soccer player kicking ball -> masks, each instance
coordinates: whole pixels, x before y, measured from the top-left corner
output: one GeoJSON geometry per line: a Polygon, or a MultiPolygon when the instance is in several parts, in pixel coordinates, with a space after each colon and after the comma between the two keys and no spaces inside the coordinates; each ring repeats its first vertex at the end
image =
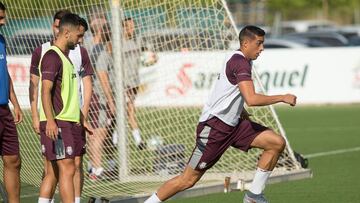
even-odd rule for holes
{"type": "Polygon", "coordinates": [[[231,146],[247,152],[251,148],[259,148],[264,150],[258,162],[258,167],[249,191],[244,195],[243,203],[268,203],[263,194],[263,190],[266,182],[277,162],[280,155],[284,149],[285,145],[285,140],[270,129],[246,119],[244,105],[245,102],[248,106],[263,106],[283,102],[295,106],[297,97],[291,94],[267,96],[255,92],[251,74],[252,65],[251,61],[256,59],[264,49],[263,45],[265,33],[262,29],[254,26],[246,26],[241,31],[239,35],[240,45],[240,49],[233,52],[227,59],[209,98],[205,104],[196,131],[197,135],[195,148],[191,157],[187,165],[182,174],[164,183],[145,203],[156,203],[164,201],[181,191],[185,190],[193,186],[202,176],[202,175],[218,161],[223,153],[231,146]]]}
{"type": "MultiPolygon", "coordinates": [[[[3,178],[5,187],[8,197],[8,203],[16,203],[20,202],[20,169],[21,163],[19,151],[19,144],[17,130],[15,124],[22,122],[23,115],[15,94],[13,84],[8,72],[6,57],[6,45],[4,37],[0,33],[0,154],[2,158],[4,166],[3,167],[3,178]],[[15,120],[11,112],[8,104],[10,100],[14,107],[15,120]]],[[[5,6],[0,1],[0,27],[4,25],[6,16],[5,10],[6,10],[5,6]]]]}
{"type": "Polygon", "coordinates": [[[56,40],[41,59],[40,66],[41,94],[40,117],[40,130],[42,151],[47,160],[51,161],[53,168],[57,168],[59,172],[58,178],[60,195],[63,203],[73,203],[75,200],[74,184],[75,164],[74,160],[75,156],[75,146],[78,134],[77,130],[79,121],[90,133],[92,133],[80,110],[80,106],[78,86],[78,81],[74,66],[67,54],[70,50],[74,50],[80,39],[84,34],[81,28],[82,20],[78,15],[69,13],[63,16],[60,21],[59,26],[59,32],[56,40]]]}

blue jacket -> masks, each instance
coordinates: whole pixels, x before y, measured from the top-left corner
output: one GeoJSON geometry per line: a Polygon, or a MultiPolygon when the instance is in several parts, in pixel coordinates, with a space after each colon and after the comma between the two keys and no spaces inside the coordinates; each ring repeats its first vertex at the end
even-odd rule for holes
{"type": "Polygon", "coordinates": [[[4,38],[0,33],[0,105],[8,104],[9,100],[9,75],[7,67],[6,54],[6,43],[4,38]]]}

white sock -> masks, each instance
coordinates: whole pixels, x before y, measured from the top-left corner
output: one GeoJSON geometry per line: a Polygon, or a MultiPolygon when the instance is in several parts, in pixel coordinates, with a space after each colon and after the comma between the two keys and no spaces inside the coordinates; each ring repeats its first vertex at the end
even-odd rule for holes
{"type": "Polygon", "coordinates": [[[39,203],[50,203],[51,201],[51,199],[39,197],[38,202],[39,203]]]}
{"type": "Polygon", "coordinates": [[[262,170],[264,169],[258,168],[257,168],[253,181],[250,187],[249,191],[254,194],[261,194],[263,190],[265,187],[266,182],[272,171],[262,170]]]}
{"type": "Polygon", "coordinates": [[[97,176],[101,175],[103,173],[104,169],[103,167],[99,167],[97,168],[93,167],[92,169],[92,173],[96,175],[97,176]]]}
{"type": "Polygon", "coordinates": [[[155,193],[146,200],[145,201],[144,203],[158,203],[163,202],[158,198],[156,193],[155,193]]]}
{"type": "Polygon", "coordinates": [[[141,140],[140,130],[138,129],[134,129],[132,132],[133,138],[134,136],[135,144],[138,145],[141,143],[142,139],[141,140]]]}
{"type": "Polygon", "coordinates": [[[55,199],[53,199],[55,198],[51,199],[50,203],[55,203],[55,199]]]}
{"type": "Polygon", "coordinates": [[[75,203],[80,203],[81,198],[79,197],[75,197],[75,203]]]}

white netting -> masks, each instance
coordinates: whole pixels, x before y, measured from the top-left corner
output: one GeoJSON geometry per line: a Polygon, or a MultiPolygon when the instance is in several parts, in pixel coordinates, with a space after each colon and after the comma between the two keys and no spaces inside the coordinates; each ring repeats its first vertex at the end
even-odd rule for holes
{"type": "MultiPolygon", "coordinates": [[[[68,9],[88,19],[92,32],[88,31],[84,45],[88,51],[95,71],[94,92],[98,97],[94,110],[89,112],[91,121],[98,119],[97,136],[103,137],[104,141],[97,140],[100,144],[96,145],[94,140],[88,142],[88,153],[85,157],[84,168],[95,159],[100,159],[100,166],[106,169],[99,180],[91,181],[85,171],[84,196],[114,196],[143,194],[152,192],[166,179],[179,173],[186,163],[195,144],[195,130],[202,105],[216,77],[231,42],[237,39],[236,31],[232,26],[222,1],[218,0],[160,0],[121,0],[119,12],[122,20],[131,17],[134,23],[135,36],[125,36],[125,27],[120,20],[112,17],[112,3],[107,1],[81,1],[75,0],[49,1],[21,1],[5,0],[8,23],[3,29],[7,43],[9,69],[14,81],[17,95],[25,115],[25,120],[18,128],[21,144],[22,166],[21,177],[23,182],[36,186],[40,185],[43,168],[43,163],[40,148],[39,137],[33,133],[28,94],[30,58],[32,50],[52,38],[51,26],[53,14],[60,9],[68,9]],[[124,104],[130,102],[135,98],[135,117],[145,149],[140,150],[132,134],[135,124],[131,127],[131,106],[124,104]],[[129,89],[138,85],[137,96],[127,95],[129,89]],[[113,25],[114,20],[119,22],[121,33],[117,33],[113,25]],[[111,100],[118,106],[118,112],[110,111],[111,100]],[[123,110],[125,116],[119,115],[120,110],[119,103],[124,103],[123,110]],[[119,74],[119,66],[113,65],[114,61],[118,61],[123,71],[119,74]],[[106,39],[117,39],[114,35],[122,36],[121,42],[106,39]],[[117,129],[123,122],[125,129],[117,129]],[[103,152],[100,151],[99,145],[103,146],[103,152]],[[118,86],[126,88],[120,91],[118,86]],[[110,116],[111,112],[115,112],[115,116],[110,116]],[[119,46],[121,50],[113,50],[119,46]],[[104,78],[110,79],[108,84],[104,78]],[[118,56],[113,53],[123,53],[118,56]],[[118,122],[113,122],[117,116],[118,122]]],[[[247,172],[255,169],[260,150],[251,150],[246,154],[234,149],[229,149],[203,179],[204,183],[230,175],[236,177],[244,177],[247,172]]],[[[249,109],[254,119],[280,133],[279,127],[269,107],[249,109]]],[[[284,173],[291,171],[299,167],[291,157],[287,148],[279,162],[278,169],[284,173]]]]}

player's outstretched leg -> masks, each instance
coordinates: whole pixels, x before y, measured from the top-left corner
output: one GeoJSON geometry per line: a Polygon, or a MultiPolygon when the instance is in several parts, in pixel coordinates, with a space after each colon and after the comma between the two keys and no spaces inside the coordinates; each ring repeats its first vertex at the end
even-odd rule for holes
{"type": "Polygon", "coordinates": [[[267,203],[267,201],[262,193],[265,187],[266,182],[272,171],[276,165],[280,155],[283,151],[285,147],[286,143],[284,138],[270,130],[266,130],[258,135],[254,140],[251,145],[251,146],[256,148],[260,148],[264,150],[259,160],[257,169],[252,183],[248,192],[245,194],[243,202],[246,203],[267,203]]]}
{"type": "Polygon", "coordinates": [[[187,189],[192,187],[202,176],[205,172],[206,171],[198,171],[193,169],[189,166],[186,166],[186,167],[183,173],[171,179],[166,182],[159,188],[157,192],[153,194],[150,198],[149,198],[143,203],[159,203],[166,200],[174,195],[179,192],[187,189]]]}

